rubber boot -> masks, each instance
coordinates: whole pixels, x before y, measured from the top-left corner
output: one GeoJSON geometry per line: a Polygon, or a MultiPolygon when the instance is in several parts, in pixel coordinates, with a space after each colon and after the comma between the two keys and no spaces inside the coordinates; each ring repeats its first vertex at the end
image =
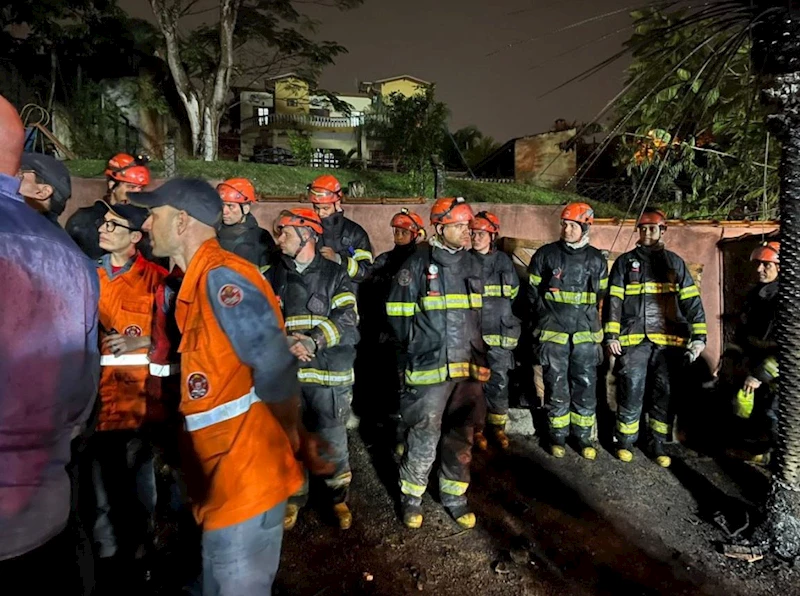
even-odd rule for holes
{"type": "Polygon", "coordinates": [[[565,456],[566,452],[565,444],[561,442],[553,442],[550,447],[550,451],[551,455],[557,458],[562,458],[565,456]]]}
{"type": "Polygon", "coordinates": [[[402,520],[405,526],[410,529],[419,529],[423,522],[423,517],[421,505],[421,499],[410,495],[403,495],[401,499],[401,512],[402,520]]]}
{"type": "Polygon", "coordinates": [[[345,530],[350,528],[352,523],[352,514],[347,504],[343,502],[334,504],[333,509],[335,515],[338,520],[339,526],[340,529],[345,530]]]}
{"type": "Polygon", "coordinates": [[[296,504],[288,503],[286,507],[284,518],[283,526],[285,531],[291,530],[295,525],[297,521],[298,516],[300,507],[296,504]]]}
{"type": "Polygon", "coordinates": [[[597,451],[595,447],[588,441],[579,441],[578,447],[580,453],[583,458],[592,461],[596,459],[597,455],[597,451]]]}
{"type": "Polygon", "coordinates": [[[616,451],[616,455],[619,460],[627,463],[633,461],[633,453],[631,449],[626,446],[621,446],[616,451]]]}
{"type": "Polygon", "coordinates": [[[473,439],[473,443],[474,447],[480,451],[486,451],[488,448],[488,442],[484,434],[480,431],[475,431],[473,439]]]}
{"type": "Polygon", "coordinates": [[[460,526],[465,529],[471,529],[475,527],[476,523],[476,517],[467,504],[450,507],[446,507],[447,511],[460,526]]]}
{"type": "Polygon", "coordinates": [[[650,455],[658,466],[664,468],[670,467],[671,463],[671,459],[664,451],[662,440],[654,439],[650,439],[649,446],[650,455]]]}
{"type": "Polygon", "coordinates": [[[500,426],[489,427],[492,429],[492,435],[493,439],[500,448],[504,450],[508,449],[510,442],[508,436],[506,435],[504,427],[500,426]]]}

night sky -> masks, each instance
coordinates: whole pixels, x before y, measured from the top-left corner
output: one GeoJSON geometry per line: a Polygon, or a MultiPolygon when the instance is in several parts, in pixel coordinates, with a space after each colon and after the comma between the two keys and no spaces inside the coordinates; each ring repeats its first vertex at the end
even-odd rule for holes
{"type": "MultiPolygon", "coordinates": [[[[629,10],[637,2],[629,0],[384,0],[366,0],[360,8],[342,13],[310,3],[302,9],[321,21],[318,38],[336,40],[350,51],[338,59],[336,65],[327,69],[319,82],[323,88],[349,94],[357,90],[357,80],[374,80],[406,73],[437,84],[437,96],[451,108],[451,130],[472,124],[499,141],[548,130],[556,119],[591,120],[621,88],[627,61],[618,62],[585,81],[574,83],[542,99],[536,97],[617,52],[631,33],[629,10]],[[553,35],[547,33],[622,8],[621,13],[553,35]],[[537,39],[504,49],[509,43],[532,38],[537,39]],[[556,56],[584,44],[584,48],[564,56],[556,56]]],[[[146,0],[121,0],[120,4],[136,17],[153,18],[146,0]]]]}

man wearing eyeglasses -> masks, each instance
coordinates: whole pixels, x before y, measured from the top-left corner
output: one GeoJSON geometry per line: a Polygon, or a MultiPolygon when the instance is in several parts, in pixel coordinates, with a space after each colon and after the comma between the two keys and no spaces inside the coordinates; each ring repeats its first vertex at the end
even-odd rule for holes
{"type": "Polygon", "coordinates": [[[256,203],[255,190],[251,182],[244,178],[232,178],[220,183],[216,189],[222,201],[223,208],[222,217],[222,225],[218,232],[218,237],[221,247],[253,263],[264,272],[267,268],[269,258],[275,249],[275,242],[270,233],[259,226],[257,221],[251,212],[251,206],[256,203]]]}
{"type": "Polygon", "coordinates": [[[93,458],[92,472],[96,501],[96,511],[93,532],[98,554],[104,567],[99,571],[115,584],[121,580],[118,574],[137,568],[132,563],[147,554],[150,531],[156,500],[154,466],[151,446],[142,431],[144,425],[163,419],[158,386],[150,380],[149,354],[156,292],[167,276],[166,270],[144,258],[136,248],[144,237],[141,227],[149,215],[146,209],[126,204],[110,205],[99,200],[95,207],[106,212],[99,226],[99,247],[108,253],[102,257],[98,271],[100,286],[99,319],[100,323],[101,373],[99,390],[100,408],[91,447],[93,458]]]}

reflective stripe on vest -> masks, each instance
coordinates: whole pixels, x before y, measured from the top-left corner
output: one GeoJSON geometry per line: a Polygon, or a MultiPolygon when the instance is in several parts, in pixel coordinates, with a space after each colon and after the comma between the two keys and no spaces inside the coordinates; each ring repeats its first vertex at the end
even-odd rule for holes
{"type": "Polygon", "coordinates": [[[126,354],[121,356],[107,355],[102,355],[100,361],[100,366],[146,366],[150,364],[149,357],[145,354],[126,354]]]}
{"type": "Polygon", "coordinates": [[[185,416],[185,426],[187,431],[192,432],[235,418],[248,412],[252,405],[260,401],[253,388],[251,388],[250,392],[238,398],[204,412],[185,416]]]}
{"type": "Polygon", "coordinates": [[[166,377],[174,375],[179,372],[179,364],[157,364],[151,362],[149,365],[149,371],[152,376],[161,377],[166,377]]]}

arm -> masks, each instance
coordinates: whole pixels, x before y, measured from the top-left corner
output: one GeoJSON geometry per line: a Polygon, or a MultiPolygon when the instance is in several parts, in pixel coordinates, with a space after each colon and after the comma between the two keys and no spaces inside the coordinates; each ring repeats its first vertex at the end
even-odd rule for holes
{"type": "Polygon", "coordinates": [[[358,324],[359,318],[356,306],[356,299],[351,281],[343,271],[339,270],[333,296],[331,300],[332,309],[328,320],[313,328],[308,334],[314,341],[318,349],[323,349],[340,345],[355,346],[359,340],[358,324]]]}
{"type": "Polygon", "coordinates": [[[346,269],[349,276],[355,283],[360,283],[369,276],[373,266],[373,259],[372,250],[368,236],[363,230],[359,230],[353,246],[353,255],[346,252],[339,253],[342,258],[342,264],[346,269]]]}
{"type": "Polygon", "coordinates": [[[386,305],[386,310],[390,326],[396,338],[403,347],[407,345],[414,316],[419,309],[417,305],[417,298],[419,291],[419,282],[412,262],[407,261],[393,278],[389,295],[386,305]]]}
{"type": "Polygon", "coordinates": [[[624,275],[622,259],[618,258],[613,265],[608,280],[608,294],[604,303],[604,312],[603,316],[605,339],[605,343],[618,342],[621,329],[621,319],[624,297],[624,275]]]}
{"type": "Polygon", "coordinates": [[[607,261],[601,254],[601,265],[599,275],[597,298],[598,307],[602,304],[608,294],[609,280],[609,275],[607,261]]]}
{"type": "Polygon", "coordinates": [[[529,291],[527,292],[530,303],[532,313],[538,318],[545,307],[540,292],[540,287],[543,282],[542,275],[543,271],[544,259],[541,250],[537,250],[532,257],[528,267],[528,275],[529,291]]]}
{"type": "Polygon", "coordinates": [[[679,285],[679,307],[681,312],[689,323],[691,327],[691,342],[701,342],[705,343],[707,338],[707,327],[705,315],[699,291],[685,263],[682,259],[678,258],[679,262],[677,269],[680,278],[679,285]]]}

